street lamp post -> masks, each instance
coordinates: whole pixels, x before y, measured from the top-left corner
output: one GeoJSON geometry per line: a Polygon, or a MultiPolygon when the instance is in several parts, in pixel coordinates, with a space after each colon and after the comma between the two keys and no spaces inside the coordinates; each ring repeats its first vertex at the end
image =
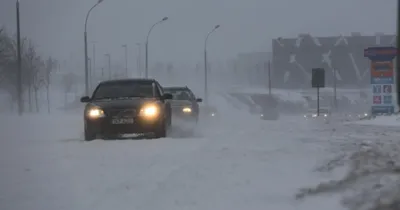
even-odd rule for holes
{"type": "Polygon", "coordinates": [[[17,81],[17,85],[18,105],[18,114],[21,116],[23,112],[22,85],[22,68],[21,51],[21,47],[20,28],[20,15],[19,4],[19,0],[17,0],[16,5],[17,25],[17,56],[18,62],[17,81]]]}
{"type": "Polygon", "coordinates": [[[126,77],[128,77],[128,48],[127,44],[125,44],[121,46],[125,49],[125,71],[126,77]]]}
{"type": "Polygon", "coordinates": [[[136,43],[136,44],[138,48],[137,63],[137,70],[139,74],[139,77],[142,77],[141,61],[141,43],[136,43]]]}
{"type": "Polygon", "coordinates": [[[397,90],[397,102],[400,108],[400,59],[399,55],[400,49],[400,0],[398,0],[397,3],[397,8],[398,6],[397,13],[397,51],[398,51],[396,59],[396,64],[397,72],[396,70],[397,90]]]}
{"type": "MultiPolygon", "coordinates": [[[[92,60],[89,56],[88,58],[88,66],[89,72],[90,74],[88,75],[91,75],[92,69],[92,60]]],[[[89,89],[91,92],[91,85],[92,87],[91,83],[92,81],[90,77],[89,89]]]]}
{"type": "Polygon", "coordinates": [[[334,66],[333,71],[333,87],[334,91],[333,89],[334,97],[334,107],[335,111],[337,111],[337,107],[338,109],[337,104],[337,80],[336,75],[337,77],[337,70],[334,66]]]}
{"type": "Polygon", "coordinates": [[[93,81],[93,77],[95,77],[96,69],[95,57],[96,55],[95,50],[96,52],[96,42],[94,41],[91,43],[93,44],[92,53],[92,63],[90,69],[90,80],[89,78],[90,82],[89,84],[90,90],[92,90],[93,81]]]}
{"type": "Polygon", "coordinates": [[[98,1],[95,5],[91,7],[87,13],[85,21],[84,30],[84,38],[85,58],[84,57],[85,63],[85,91],[86,95],[89,95],[89,78],[88,61],[88,51],[87,34],[87,22],[90,14],[93,9],[102,2],[104,1],[102,0],[98,0],[98,1]]]}
{"type": "Polygon", "coordinates": [[[168,20],[168,17],[164,17],[163,19],[157,22],[151,26],[150,30],[149,30],[146,38],[145,49],[145,78],[148,78],[148,41],[150,34],[152,30],[156,25],[165,21],[168,20]]]}
{"type": "Polygon", "coordinates": [[[207,42],[209,37],[214,31],[220,27],[220,25],[216,25],[207,35],[205,40],[204,49],[204,71],[205,81],[204,79],[205,84],[204,85],[205,103],[208,104],[208,79],[207,58],[207,42]]]}
{"type": "Polygon", "coordinates": [[[107,54],[104,55],[108,58],[108,67],[109,75],[109,79],[112,79],[111,66],[111,56],[108,52],[107,54]]]}

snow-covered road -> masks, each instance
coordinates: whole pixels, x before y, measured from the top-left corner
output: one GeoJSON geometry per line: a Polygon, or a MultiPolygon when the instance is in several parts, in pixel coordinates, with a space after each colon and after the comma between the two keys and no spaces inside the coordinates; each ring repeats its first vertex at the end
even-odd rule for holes
{"type": "Polygon", "coordinates": [[[276,210],[313,209],[338,210],[340,198],[332,196],[300,201],[294,199],[299,188],[317,184],[327,178],[313,172],[315,165],[325,158],[328,142],[323,140],[333,133],[322,125],[306,123],[301,117],[284,117],[277,122],[261,121],[257,117],[245,116],[224,118],[214,121],[201,124],[195,137],[177,137],[154,140],[131,140],[82,142],[82,119],[80,115],[71,115],[35,116],[26,116],[24,121],[15,117],[2,117],[0,129],[0,175],[0,210],[41,210],[45,209],[70,210],[141,210],[214,209],[249,210],[272,209],[276,210]]]}

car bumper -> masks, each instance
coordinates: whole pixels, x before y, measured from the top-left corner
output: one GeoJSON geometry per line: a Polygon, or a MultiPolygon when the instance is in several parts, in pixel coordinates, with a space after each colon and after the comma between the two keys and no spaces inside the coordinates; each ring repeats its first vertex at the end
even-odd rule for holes
{"type": "Polygon", "coordinates": [[[181,111],[172,111],[173,120],[174,119],[178,119],[186,121],[197,121],[198,117],[199,116],[195,113],[194,112],[190,113],[185,113],[181,111]]]}
{"type": "Polygon", "coordinates": [[[304,117],[304,119],[309,120],[325,119],[327,119],[325,120],[329,119],[329,116],[324,116],[310,117],[306,116],[308,117],[304,117]]]}
{"type": "Polygon", "coordinates": [[[112,124],[112,118],[87,119],[85,119],[85,127],[89,130],[94,133],[103,135],[116,134],[123,134],[146,133],[151,133],[156,131],[162,124],[162,119],[156,119],[152,120],[136,117],[132,124],[112,124]]]}

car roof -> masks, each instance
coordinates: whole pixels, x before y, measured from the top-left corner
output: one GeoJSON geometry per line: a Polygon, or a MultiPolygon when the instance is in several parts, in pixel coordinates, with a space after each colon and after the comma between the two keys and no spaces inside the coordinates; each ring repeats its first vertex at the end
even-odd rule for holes
{"type": "Polygon", "coordinates": [[[102,84],[111,84],[115,83],[132,82],[139,82],[148,83],[146,82],[150,83],[155,82],[157,81],[154,79],[138,78],[131,78],[127,79],[120,79],[106,80],[99,83],[102,84]]]}
{"type": "Polygon", "coordinates": [[[174,90],[172,89],[181,90],[191,90],[186,86],[172,86],[168,87],[162,87],[165,89],[174,90]]]}

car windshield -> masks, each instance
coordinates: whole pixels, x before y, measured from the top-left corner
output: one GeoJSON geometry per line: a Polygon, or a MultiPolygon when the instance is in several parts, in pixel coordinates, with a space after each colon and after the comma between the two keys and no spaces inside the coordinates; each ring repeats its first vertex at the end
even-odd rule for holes
{"type": "Polygon", "coordinates": [[[325,109],[320,109],[320,113],[329,113],[329,110],[325,109]]]}
{"type": "Polygon", "coordinates": [[[166,88],[165,87],[164,92],[169,93],[173,96],[172,100],[192,100],[193,98],[193,97],[190,91],[187,89],[170,88],[166,88]]]}
{"type": "MultiPolygon", "coordinates": [[[[118,82],[106,83],[100,84],[94,93],[92,98],[95,100],[104,99],[124,98],[137,97],[141,97],[148,98],[153,97],[153,90],[152,83],[150,82],[139,82],[131,81],[127,82],[123,81],[124,82],[118,82]]],[[[156,90],[156,95],[159,95],[157,91],[156,90]]]]}

